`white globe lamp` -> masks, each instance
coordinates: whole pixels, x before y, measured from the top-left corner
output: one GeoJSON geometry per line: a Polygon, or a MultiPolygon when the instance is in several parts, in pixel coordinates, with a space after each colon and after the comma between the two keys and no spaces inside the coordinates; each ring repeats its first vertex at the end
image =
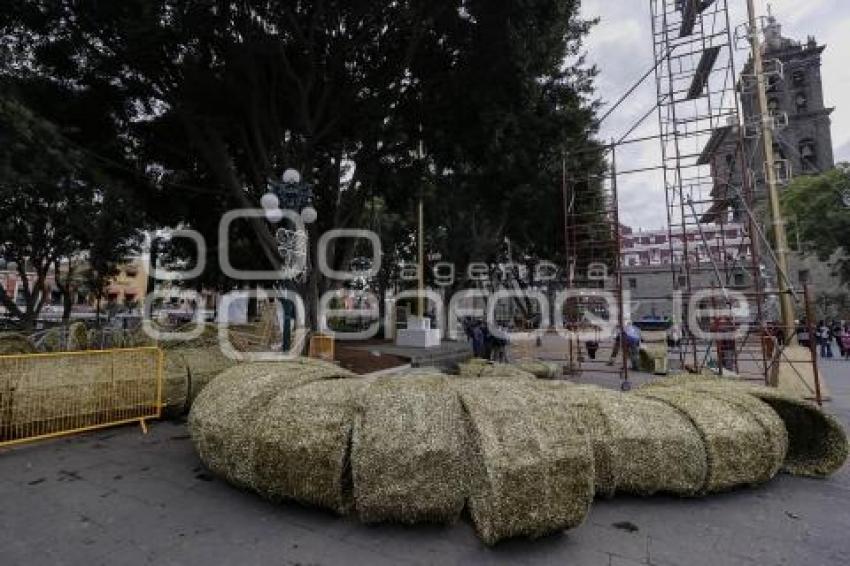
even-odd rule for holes
{"type": "Polygon", "coordinates": [[[283,173],[282,180],[285,184],[297,184],[301,182],[301,175],[297,170],[293,169],[288,169],[283,173]]]}
{"type": "Polygon", "coordinates": [[[266,218],[270,223],[275,224],[279,223],[283,220],[284,212],[279,208],[275,208],[271,209],[267,209],[265,214],[266,218]]]}
{"type": "Polygon", "coordinates": [[[278,209],[280,204],[279,199],[274,193],[270,192],[263,195],[260,201],[262,208],[268,211],[278,209]]]}
{"type": "Polygon", "coordinates": [[[265,193],[260,199],[260,205],[267,210],[273,210],[280,207],[280,200],[275,193],[265,193]]]}
{"type": "Polygon", "coordinates": [[[305,224],[310,224],[315,223],[318,217],[318,214],[315,208],[311,206],[307,206],[307,207],[303,209],[301,213],[301,217],[305,224]]]}

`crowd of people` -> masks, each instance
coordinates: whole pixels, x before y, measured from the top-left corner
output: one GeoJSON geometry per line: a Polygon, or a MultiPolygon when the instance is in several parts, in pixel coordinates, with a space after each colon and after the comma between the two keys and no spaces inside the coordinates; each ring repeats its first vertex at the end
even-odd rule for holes
{"type": "Polygon", "coordinates": [[[821,357],[826,358],[833,358],[837,357],[846,360],[850,360],[850,323],[835,321],[828,322],[821,320],[816,328],[816,338],[821,357]]]}

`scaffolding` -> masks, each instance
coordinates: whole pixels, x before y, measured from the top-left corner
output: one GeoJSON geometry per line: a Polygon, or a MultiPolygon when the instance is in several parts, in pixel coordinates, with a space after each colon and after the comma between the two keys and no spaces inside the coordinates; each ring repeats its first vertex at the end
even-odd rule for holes
{"type": "Polygon", "coordinates": [[[567,260],[566,288],[589,290],[587,297],[575,299],[565,307],[564,318],[568,327],[581,328],[590,313],[602,318],[616,316],[619,337],[629,325],[632,305],[624,294],[623,275],[634,265],[670,269],[673,293],[654,297],[641,294],[641,300],[670,302],[672,314],[666,322],[666,336],[655,327],[637,365],[623,348],[621,359],[604,348],[591,363],[579,343],[570,343],[570,361],[576,374],[615,373],[629,389],[629,367],[655,361],[655,373],[686,371],[697,373],[735,374],[742,378],[785,388],[789,379],[802,395],[821,400],[816,355],[800,351],[794,333],[811,329],[811,319],[789,327],[785,312],[779,321],[779,305],[785,311],[791,297],[803,308],[803,292],[794,288],[783,265],[782,253],[775,252],[755,212],[756,184],[773,172],[769,151],[762,157],[752,137],[767,138],[783,121],[764,109],[760,116],[743,121],[738,89],[761,88],[776,74],[781,81],[782,67],[768,64],[766,70],[738,79],[734,50],[747,47],[758,50],[758,31],[753,21],[742,27],[732,28],[728,0],[650,0],[654,64],[600,119],[602,123],[654,74],[657,97],[655,106],[613,143],[574,150],[564,156],[564,236],[567,260]],[[663,176],[667,219],[666,250],[651,258],[645,250],[624,249],[624,227],[619,223],[618,178],[660,170],[663,176]],[[618,147],[660,141],[661,156],[659,164],[626,170],[616,168],[618,147]],[[604,170],[579,179],[568,172],[589,170],[579,156],[600,151],[607,158],[604,170]],[[653,113],[658,115],[657,135],[629,138],[653,113]],[[604,289],[617,297],[616,313],[605,312],[593,292],[604,289]],[[770,286],[769,273],[774,266],[778,285],[770,286]],[[670,360],[665,345],[674,349],[670,360]]]}
{"type": "Polygon", "coordinates": [[[680,368],[700,372],[707,368],[768,382],[776,348],[771,346],[777,332],[765,314],[767,302],[762,272],[760,231],[751,213],[754,195],[751,171],[758,160],[747,153],[738,97],[735,61],[735,31],[730,22],[728,0],[650,0],[651,7],[659,129],[669,232],[669,263],[681,310],[682,344],[679,353],[680,368]]]}
{"type": "Polygon", "coordinates": [[[567,263],[564,283],[572,297],[564,303],[562,313],[564,325],[572,337],[567,346],[568,372],[590,378],[609,376],[617,379],[624,390],[630,389],[628,347],[621,338],[627,315],[623,292],[621,225],[619,217],[617,154],[617,142],[596,149],[607,157],[607,165],[602,172],[579,177],[571,175],[571,166],[578,155],[565,156],[563,168],[564,240],[567,263]]]}

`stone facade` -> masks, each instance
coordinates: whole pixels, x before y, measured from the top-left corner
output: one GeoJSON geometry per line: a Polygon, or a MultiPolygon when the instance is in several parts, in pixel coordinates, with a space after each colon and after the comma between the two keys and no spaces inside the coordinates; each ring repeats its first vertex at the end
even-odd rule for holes
{"type": "MultiPolygon", "coordinates": [[[[677,308],[676,294],[681,291],[683,300],[687,301],[688,297],[683,294],[686,284],[685,276],[673,273],[669,265],[659,265],[655,266],[627,266],[623,268],[623,288],[629,301],[632,320],[638,320],[648,317],[657,317],[679,319],[681,315],[677,308]]],[[[691,290],[695,292],[720,288],[717,275],[711,264],[704,263],[690,267],[691,290]]],[[[752,292],[754,288],[753,279],[747,269],[740,269],[727,273],[721,269],[721,277],[726,288],[746,294],[752,292]]]]}
{"type": "MultiPolygon", "coordinates": [[[[823,53],[826,47],[818,44],[814,37],[809,37],[805,44],[783,37],[781,25],[771,16],[765,29],[764,55],[768,84],[768,111],[777,118],[776,140],[774,146],[780,178],[787,181],[797,176],[824,172],[834,167],[835,163],[831,132],[831,115],[835,108],[826,108],[821,70],[823,53]]],[[[757,99],[751,61],[743,69],[740,85],[742,110],[747,140],[747,154],[760,156],[762,151],[755,126],[759,122],[757,99]]],[[[763,172],[756,166],[757,194],[763,194],[763,172]]]]}

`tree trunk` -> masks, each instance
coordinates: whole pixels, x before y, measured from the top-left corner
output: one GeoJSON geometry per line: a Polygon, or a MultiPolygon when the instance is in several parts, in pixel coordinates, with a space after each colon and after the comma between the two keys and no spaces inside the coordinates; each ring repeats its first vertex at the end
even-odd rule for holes
{"type": "Polygon", "coordinates": [[[73,302],[71,294],[69,288],[68,292],[63,292],[63,317],[62,315],[63,322],[67,322],[70,320],[73,308],[73,302]]]}

